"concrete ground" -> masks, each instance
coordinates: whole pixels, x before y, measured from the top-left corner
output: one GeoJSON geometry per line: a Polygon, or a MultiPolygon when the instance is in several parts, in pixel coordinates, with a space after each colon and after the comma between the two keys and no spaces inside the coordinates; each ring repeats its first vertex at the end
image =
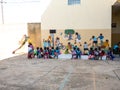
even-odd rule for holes
{"type": "Polygon", "coordinates": [[[94,60],[60,60],[54,59],[50,60],[36,59],[27,59],[25,54],[20,56],[18,56],[10,58],[0,61],[0,90],[120,90],[120,60],[118,59],[114,60],[116,61],[112,61],[108,60],[106,61],[98,60],[100,61],[94,60]]]}

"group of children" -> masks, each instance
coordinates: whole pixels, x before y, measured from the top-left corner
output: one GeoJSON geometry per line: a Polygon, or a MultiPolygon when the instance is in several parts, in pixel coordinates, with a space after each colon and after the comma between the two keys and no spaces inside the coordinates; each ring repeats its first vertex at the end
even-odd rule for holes
{"type": "MultiPolygon", "coordinates": [[[[104,35],[103,37],[102,32],[98,37],[92,36],[90,39],[91,42],[92,40],[92,44],[89,44],[86,42],[85,41],[83,45],[81,43],[81,37],[79,33],[78,35],[77,31],[75,34],[76,36],[74,45],[73,45],[69,42],[68,41],[68,46],[67,44],[64,52],[64,54],[70,54],[72,55],[72,59],[77,59],[81,58],[81,55],[88,55],[88,59],[96,60],[101,59],[104,57],[108,58],[112,60],[114,59],[114,56],[112,50],[109,46],[109,40],[105,40],[104,42],[103,38],[104,40],[104,35]],[[100,39],[100,45],[98,45],[98,39],[100,39]],[[83,49],[82,51],[79,47],[81,47],[82,45],[83,47],[83,49]],[[81,45],[78,47],[76,44],[77,43],[78,43],[81,45]],[[88,46],[91,45],[91,46],[89,49],[88,46]]],[[[59,58],[57,57],[61,54],[61,50],[59,46],[60,40],[57,36],[55,43],[57,44],[55,44],[55,48],[50,44],[51,38],[49,38],[48,42],[44,40],[43,47],[43,48],[36,47],[38,48],[34,49],[33,45],[30,43],[29,42],[28,49],[28,58],[35,58],[33,57],[42,58],[59,58]]]]}
{"type": "MultiPolygon", "coordinates": [[[[79,43],[77,39],[79,38],[76,38],[76,42],[75,41],[74,45],[72,45],[71,44],[69,41],[66,49],[65,52],[65,54],[71,53],[72,54],[72,58],[80,58],[82,54],[83,55],[87,55],[88,57],[88,59],[94,59],[95,60],[102,59],[100,60],[104,59],[108,59],[108,58],[112,60],[115,58],[113,54],[113,52],[112,48],[109,47],[109,41],[107,38],[104,42],[104,36],[102,34],[101,32],[100,35],[98,37],[94,36],[93,35],[90,39],[90,41],[93,41],[90,43],[84,42],[84,44],[83,45],[80,43],[81,38],[79,39],[79,43]],[[83,48],[83,50],[80,50],[79,46],[78,48],[77,45],[74,47],[75,43],[76,45],[76,43],[77,41],[80,45],[80,47],[83,46],[83,48]],[[98,44],[98,38],[100,40],[100,44],[98,44]]],[[[76,35],[80,37],[80,34],[76,33],[76,35]]]]}
{"type": "Polygon", "coordinates": [[[88,59],[89,58],[91,60],[106,60],[107,59],[114,60],[115,57],[114,56],[111,48],[110,48],[107,50],[103,49],[100,47],[94,49],[92,48],[90,48],[88,56],[89,55],[88,59]]]}
{"type": "Polygon", "coordinates": [[[66,55],[66,52],[72,55],[72,59],[81,59],[81,55],[87,55],[88,57],[88,59],[93,60],[99,60],[100,58],[100,60],[104,59],[108,59],[113,60],[115,58],[113,54],[113,52],[111,48],[106,49],[101,47],[91,47],[90,49],[88,48],[84,48],[83,52],[82,49],[81,51],[79,47],[75,46],[73,46],[71,50],[67,48],[65,52],[66,55]]]}
{"type": "MultiPolygon", "coordinates": [[[[106,56],[106,60],[108,58],[112,60],[115,58],[113,54],[112,49],[110,48],[107,50],[104,49],[100,47],[94,48],[91,47],[90,49],[84,49],[83,53],[81,49],[80,51],[80,48],[76,46],[71,46],[71,49],[68,51],[69,52],[64,54],[68,54],[68,53],[72,55],[72,58],[70,59],[81,59],[81,55],[88,55],[88,59],[93,60],[100,60],[98,59],[102,60],[104,56],[105,58],[106,56]]],[[[29,43],[28,48],[28,59],[30,59],[35,58],[35,57],[39,59],[40,58],[48,59],[52,59],[57,58],[58,60],[58,57],[61,53],[60,49],[61,48],[57,47],[55,49],[52,47],[44,47],[44,49],[42,48],[37,47],[35,50],[33,46],[31,43],[29,43]]],[[[68,50],[67,48],[66,50],[68,50]]]]}
{"type": "Polygon", "coordinates": [[[57,46],[55,49],[53,47],[49,48],[51,47],[44,47],[44,50],[41,46],[41,48],[37,47],[35,50],[33,46],[31,43],[29,43],[28,48],[28,59],[31,59],[36,57],[39,58],[44,58],[44,59],[48,58],[52,59],[53,58],[58,58],[58,55],[60,55],[60,50],[57,46]]]}

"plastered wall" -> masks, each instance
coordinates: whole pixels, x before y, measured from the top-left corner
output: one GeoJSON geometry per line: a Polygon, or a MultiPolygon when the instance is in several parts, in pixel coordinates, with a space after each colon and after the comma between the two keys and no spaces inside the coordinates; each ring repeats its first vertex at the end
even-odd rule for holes
{"type": "Polygon", "coordinates": [[[67,0],[52,0],[50,4],[45,12],[42,16],[42,21],[41,19],[42,25],[42,29],[46,30],[47,29],[62,29],[66,28],[83,29],[91,30],[92,29],[111,29],[111,8],[114,3],[117,0],[81,0],[81,4],[75,5],[70,5],[69,7],[67,0]]]}
{"type": "MultiPolygon", "coordinates": [[[[90,30],[85,29],[87,30],[82,30],[78,29],[74,31],[77,32],[81,35],[81,40],[82,46],[83,44],[85,41],[89,43],[92,43],[89,41],[90,39],[93,35],[97,37],[98,37],[101,32],[104,36],[105,37],[104,40],[108,39],[110,42],[110,46],[111,44],[111,30],[107,29],[103,29],[99,30],[100,29],[90,30]]],[[[67,45],[68,42],[72,42],[70,43],[74,44],[75,38],[75,33],[73,36],[73,40],[68,41],[67,38],[64,38],[65,34],[64,35],[64,30],[58,29],[56,30],[56,34],[54,34],[54,38],[59,37],[62,44],[63,43],[65,45],[67,45]],[[61,34],[62,32],[62,36],[61,34]]],[[[45,39],[46,40],[47,40],[49,35],[50,35],[49,30],[42,30],[41,33],[41,40],[45,39]]],[[[83,46],[80,47],[82,50],[83,48],[83,46]]],[[[42,41],[42,45],[43,47],[43,43],[42,41]]],[[[77,45],[79,46],[79,44],[77,45]]]]}

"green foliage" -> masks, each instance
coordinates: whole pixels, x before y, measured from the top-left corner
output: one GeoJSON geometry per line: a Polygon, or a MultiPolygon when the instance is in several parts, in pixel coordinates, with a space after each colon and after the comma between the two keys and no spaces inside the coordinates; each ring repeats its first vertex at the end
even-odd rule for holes
{"type": "Polygon", "coordinates": [[[73,34],[76,32],[72,29],[66,29],[64,33],[66,34],[70,34],[68,33],[73,34]]]}

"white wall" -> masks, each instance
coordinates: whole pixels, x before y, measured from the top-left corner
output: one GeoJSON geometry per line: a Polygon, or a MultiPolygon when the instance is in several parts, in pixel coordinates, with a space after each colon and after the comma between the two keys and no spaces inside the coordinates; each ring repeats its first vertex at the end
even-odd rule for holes
{"type": "Polygon", "coordinates": [[[27,52],[27,44],[20,50],[18,50],[17,54],[12,54],[13,50],[17,49],[20,45],[19,46],[19,42],[25,33],[26,35],[27,33],[27,24],[0,24],[0,60],[14,56],[24,52],[27,52]]]}
{"type": "Polygon", "coordinates": [[[74,5],[68,6],[67,1],[69,0],[52,0],[51,4],[42,16],[42,22],[41,20],[42,25],[42,29],[53,29],[51,28],[60,29],[72,28],[77,29],[111,29],[111,7],[114,3],[117,0],[81,0],[81,4],[79,5],[74,5]]]}

